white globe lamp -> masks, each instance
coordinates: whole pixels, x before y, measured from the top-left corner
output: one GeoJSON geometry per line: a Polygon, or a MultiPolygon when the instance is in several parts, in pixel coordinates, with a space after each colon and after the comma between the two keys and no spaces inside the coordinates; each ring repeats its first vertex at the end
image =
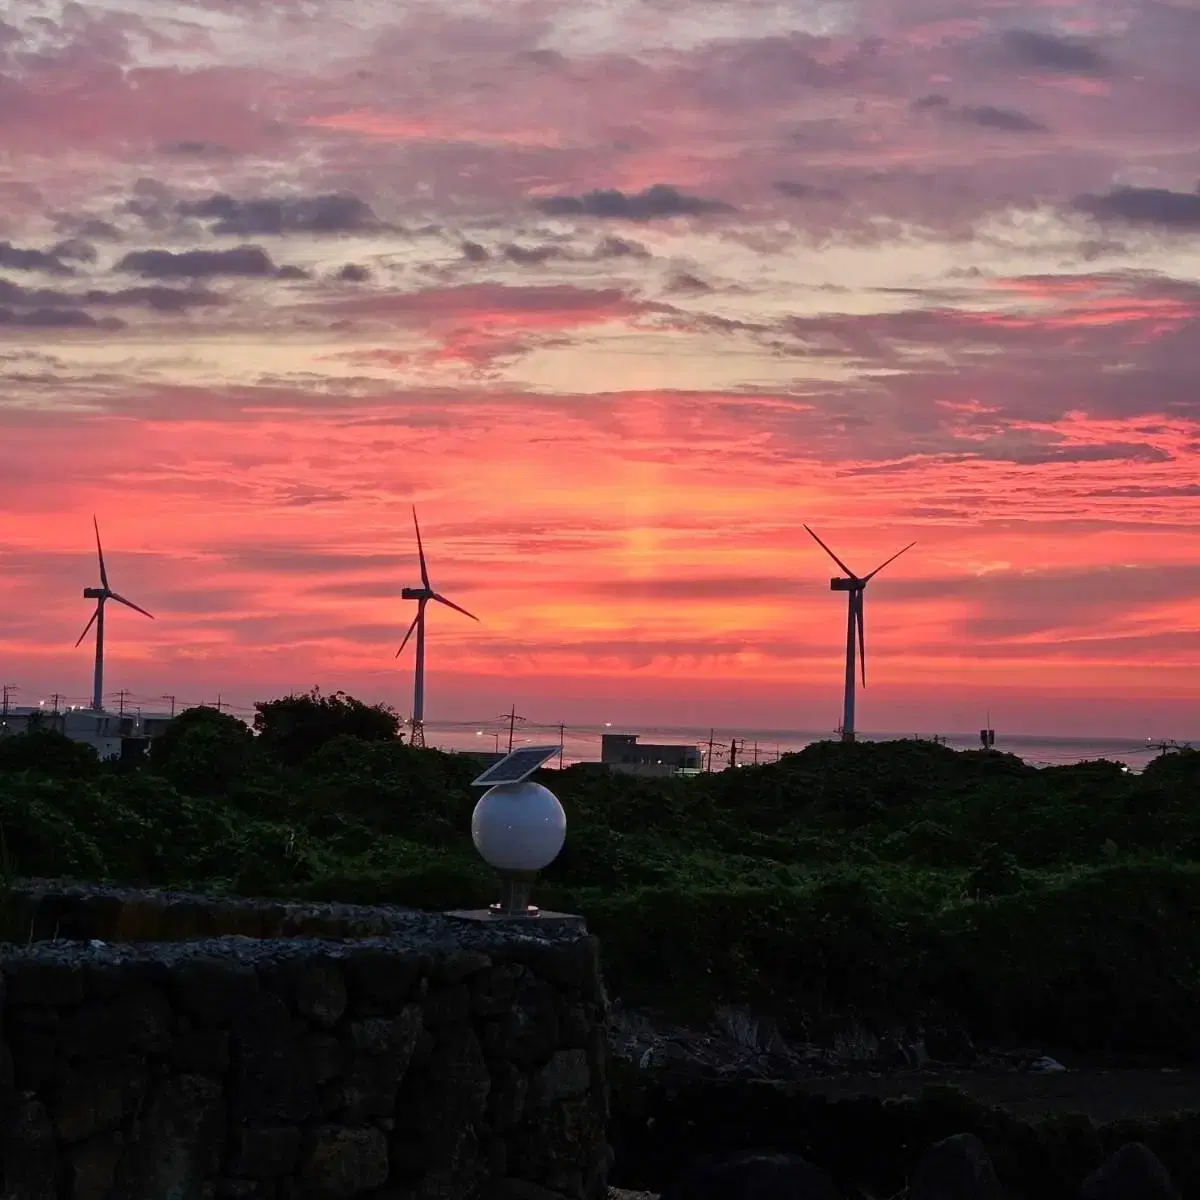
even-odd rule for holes
{"type": "Polygon", "coordinates": [[[556,796],[546,787],[526,778],[518,782],[501,783],[489,788],[474,807],[471,823],[472,840],[479,854],[499,875],[503,890],[501,903],[490,906],[491,915],[510,918],[538,916],[540,910],[530,902],[532,887],[538,873],[555,859],[563,847],[566,834],[566,815],[556,796]]]}

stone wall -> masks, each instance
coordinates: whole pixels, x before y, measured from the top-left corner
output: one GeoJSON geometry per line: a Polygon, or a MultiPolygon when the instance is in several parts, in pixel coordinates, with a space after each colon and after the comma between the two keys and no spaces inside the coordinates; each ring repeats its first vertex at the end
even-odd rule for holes
{"type": "MultiPolygon", "coordinates": [[[[606,1193],[608,1096],[604,1024],[606,1008],[596,941],[572,922],[494,926],[396,910],[389,935],[354,939],[225,937],[169,943],[46,940],[0,946],[3,998],[0,1154],[3,1200],[188,1200],[368,1196],[380,1200],[550,1200],[555,1196],[597,1200],[606,1193]]],[[[77,912],[73,933],[96,937],[77,912]]]]}

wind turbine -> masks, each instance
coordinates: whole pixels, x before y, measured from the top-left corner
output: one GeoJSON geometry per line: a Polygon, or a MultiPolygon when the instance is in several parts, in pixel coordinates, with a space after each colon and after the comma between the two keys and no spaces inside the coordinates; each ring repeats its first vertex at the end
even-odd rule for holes
{"type": "Polygon", "coordinates": [[[104,607],[106,602],[111,599],[154,620],[152,614],[112,590],[109,584],[95,515],[93,521],[95,532],[100,574],[100,588],[83,588],[83,597],[97,600],[96,608],[75,645],[79,647],[94,623],[96,626],[96,641],[92,709],[98,712],[103,710],[104,621],[104,607]]]}
{"type": "Polygon", "coordinates": [[[418,547],[422,585],[418,588],[404,587],[401,593],[403,599],[417,601],[417,612],[396,654],[398,659],[415,630],[416,633],[416,652],[414,697],[411,724],[410,745],[424,746],[423,720],[425,650],[425,609],[430,600],[436,601],[453,609],[474,620],[480,621],[475,615],[433,590],[429,577],[416,512],[414,505],[413,517],[418,547]]]}
{"type": "Polygon", "coordinates": [[[866,686],[865,668],[864,597],[865,588],[872,578],[917,543],[910,543],[864,577],[856,576],[819,537],[810,527],[804,525],[805,529],[844,573],[844,577],[836,577],[830,580],[831,590],[848,592],[848,609],[844,709],[842,725],[842,741],[855,741],[855,651],[856,635],[860,660],[862,684],[866,686]]]}

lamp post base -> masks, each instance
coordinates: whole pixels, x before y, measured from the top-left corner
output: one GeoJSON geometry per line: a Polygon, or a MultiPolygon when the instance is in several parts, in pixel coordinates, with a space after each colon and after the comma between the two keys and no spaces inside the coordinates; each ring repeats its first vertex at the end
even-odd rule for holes
{"type": "Polygon", "coordinates": [[[537,875],[537,871],[498,871],[502,889],[501,900],[489,906],[489,910],[493,915],[510,919],[536,917],[540,911],[531,901],[532,888],[537,875]]]}

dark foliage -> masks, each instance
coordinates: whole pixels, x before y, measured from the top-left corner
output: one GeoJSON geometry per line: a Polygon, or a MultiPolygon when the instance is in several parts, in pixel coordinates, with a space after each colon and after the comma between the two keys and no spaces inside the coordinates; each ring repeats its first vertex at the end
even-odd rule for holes
{"type": "MultiPolygon", "coordinates": [[[[879,1025],[924,1018],[961,1018],[978,1036],[1023,1039],[1076,1056],[1182,1058],[1200,1055],[1193,1001],[1200,979],[1200,752],[1159,757],[1141,776],[1104,762],[1039,771],[1005,754],[955,752],[928,742],[902,741],[884,744],[818,744],[773,764],[684,779],[637,779],[579,767],[541,774],[568,809],[568,843],[538,884],[542,903],[583,913],[602,939],[611,990],[629,1000],[698,1016],[720,1003],[749,1003],[775,1014],[792,1034],[845,1017],[879,1025]]],[[[395,715],[341,694],[315,693],[259,704],[256,736],[232,718],[204,708],[179,715],[142,765],[117,769],[48,731],[0,740],[0,828],[17,872],[433,908],[480,904],[492,896],[493,882],[469,841],[474,760],[401,744],[395,715]]]]}

